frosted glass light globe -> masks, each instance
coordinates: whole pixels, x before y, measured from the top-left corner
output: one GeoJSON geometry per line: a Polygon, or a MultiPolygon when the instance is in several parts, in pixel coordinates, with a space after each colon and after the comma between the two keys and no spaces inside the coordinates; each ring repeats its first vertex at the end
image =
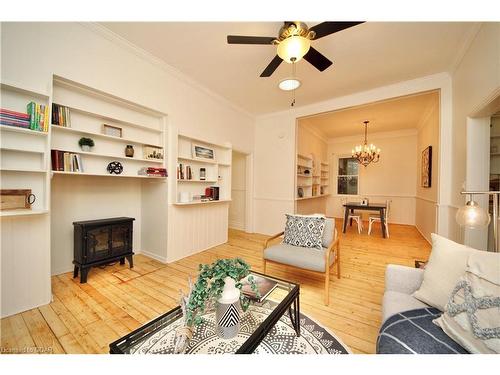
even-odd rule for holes
{"type": "Polygon", "coordinates": [[[297,62],[309,51],[310,47],[310,42],[308,39],[301,36],[292,36],[285,39],[279,43],[277,50],[278,56],[282,59],[288,63],[297,62]]]}
{"type": "Polygon", "coordinates": [[[456,220],[459,225],[471,229],[483,226],[489,225],[490,221],[490,215],[473,200],[467,202],[465,206],[461,207],[456,214],[456,220]]]}

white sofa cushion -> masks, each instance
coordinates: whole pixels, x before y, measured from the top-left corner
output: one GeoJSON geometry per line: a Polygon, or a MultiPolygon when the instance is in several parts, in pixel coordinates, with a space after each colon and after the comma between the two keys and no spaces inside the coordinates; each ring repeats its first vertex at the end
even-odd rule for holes
{"type": "Polygon", "coordinates": [[[467,271],[464,277],[460,278],[451,295],[449,302],[446,306],[444,314],[433,322],[441,327],[448,336],[472,353],[500,353],[500,254],[477,251],[470,255],[467,265],[467,271]]]}
{"type": "Polygon", "coordinates": [[[442,311],[444,310],[450,295],[458,280],[465,272],[469,255],[476,250],[450,240],[436,234],[432,233],[432,249],[429,260],[425,269],[421,286],[413,295],[417,299],[442,311]]]}

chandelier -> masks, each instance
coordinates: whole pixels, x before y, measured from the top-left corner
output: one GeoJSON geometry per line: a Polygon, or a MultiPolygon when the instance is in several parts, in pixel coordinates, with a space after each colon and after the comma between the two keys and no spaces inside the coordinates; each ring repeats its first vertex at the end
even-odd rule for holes
{"type": "Polygon", "coordinates": [[[369,164],[373,162],[374,163],[378,162],[380,157],[380,148],[376,148],[376,146],[372,144],[367,145],[367,126],[370,121],[364,121],[365,127],[365,132],[364,145],[359,145],[355,147],[352,151],[352,157],[356,159],[358,163],[364,165],[365,167],[369,164]]]}

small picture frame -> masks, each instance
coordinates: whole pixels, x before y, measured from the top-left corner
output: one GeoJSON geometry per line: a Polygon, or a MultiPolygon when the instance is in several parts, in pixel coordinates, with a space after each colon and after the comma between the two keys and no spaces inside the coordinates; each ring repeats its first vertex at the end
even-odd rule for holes
{"type": "Polygon", "coordinates": [[[105,135],[122,138],[122,128],[114,126],[112,126],[107,124],[103,124],[103,134],[105,135]]]}
{"type": "Polygon", "coordinates": [[[192,143],[192,157],[193,159],[202,160],[207,160],[214,161],[215,159],[215,150],[206,146],[201,145],[192,143]]]}

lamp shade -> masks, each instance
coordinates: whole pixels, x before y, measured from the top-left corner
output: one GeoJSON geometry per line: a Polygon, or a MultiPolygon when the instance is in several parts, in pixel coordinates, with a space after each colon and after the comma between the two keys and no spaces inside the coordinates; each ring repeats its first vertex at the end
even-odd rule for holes
{"type": "Polygon", "coordinates": [[[300,36],[292,36],[285,39],[279,43],[277,50],[278,56],[282,59],[288,63],[297,62],[309,51],[310,46],[310,42],[307,38],[300,36]]]}
{"type": "Polygon", "coordinates": [[[461,207],[456,214],[456,220],[459,225],[471,229],[483,226],[489,225],[490,221],[490,215],[474,201],[472,200],[467,202],[465,206],[461,207]]]}

